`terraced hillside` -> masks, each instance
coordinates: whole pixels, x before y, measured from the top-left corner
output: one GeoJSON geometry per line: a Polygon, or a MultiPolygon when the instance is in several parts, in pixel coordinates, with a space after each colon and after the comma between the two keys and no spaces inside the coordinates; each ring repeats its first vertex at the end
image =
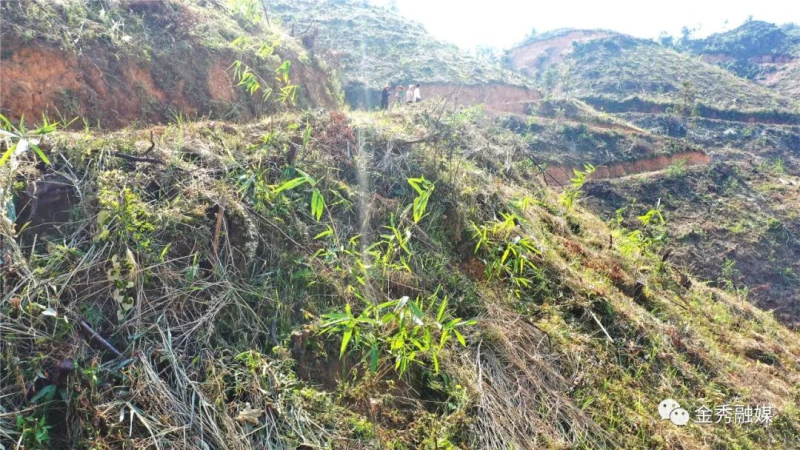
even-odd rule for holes
{"type": "Polygon", "coordinates": [[[705,61],[719,65],[742,77],[751,79],[760,84],[769,87],[786,96],[796,100],[800,99],[800,30],[799,26],[790,24],[782,26],[760,21],[750,21],[731,31],[715,34],[703,39],[691,40],[683,44],[683,48],[698,56],[705,61]]]}
{"type": "Polygon", "coordinates": [[[525,152],[539,168],[540,179],[559,190],[569,186],[575,170],[582,170],[587,162],[597,167],[588,178],[589,208],[612,223],[623,221],[630,227],[655,204],[662,205],[664,217],[670,224],[670,258],[686,270],[715,285],[724,287],[768,310],[773,310],[781,321],[793,327],[800,326],[800,239],[800,217],[797,204],[800,169],[800,126],[753,124],[672,114],[634,112],[613,115],[598,113],[584,103],[573,101],[543,101],[527,120],[510,119],[505,126],[526,136],[525,152]]]}
{"type": "Polygon", "coordinates": [[[800,140],[800,127],[779,127],[760,125],[747,125],[703,119],[689,119],[681,125],[641,115],[640,126],[686,128],[686,139],[699,144],[710,157],[712,164],[693,168],[679,161],[660,173],[605,182],[598,182],[589,189],[594,210],[614,221],[620,208],[633,216],[646,212],[648,203],[661,202],[674,242],[672,257],[689,270],[751,301],[766,310],[773,310],[780,320],[793,327],[800,326],[800,210],[800,159],[797,150],[800,140]]]}
{"type": "Polygon", "coordinates": [[[751,119],[784,123],[798,123],[797,103],[770,90],[697,58],[674,51],[655,42],[603,31],[562,30],[535,38],[509,51],[507,59],[511,67],[538,80],[549,93],[580,98],[601,110],[619,112],[635,110],[643,112],[675,112],[725,119],[747,121],[751,119]]]}
{"type": "MultiPolygon", "coordinates": [[[[796,327],[800,322],[800,285],[797,236],[800,229],[794,186],[799,171],[800,122],[793,99],[774,90],[658,44],[604,31],[561,30],[530,39],[508,53],[509,61],[521,71],[539,79],[551,97],[579,97],[587,104],[608,114],[593,112],[586,105],[572,112],[563,103],[555,109],[556,123],[562,125],[562,136],[541,129],[538,134],[546,142],[540,148],[552,148],[551,158],[536,156],[550,162],[551,184],[566,184],[574,171],[588,162],[599,167],[591,177],[592,209],[608,220],[620,220],[619,211],[634,212],[627,224],[635,224],[634,215],[645,213],[653,202],[663,205],[672,224],[672,258],[709,281],[737,292],[766,309],[773,310],[783,322],[796,327]],[[627,124],[616,128],[617,138],[601,137],[591,128],[597,116],[627,124]],[[657,139],[645,135],[673,138],[666,152],[657,139]],[[568,164],[560,164],[557,158],[570,159],[568,164]],[[570,125],[577,133],[565,132],[570,125]]],[[[762,36],[758,44],[771,48],[778,45],[762,36]]],[[[786,34],[776,27],[780,37],[786,34]]]]}
{"type": "Polygon", "coordinates": [[[372,6],[358,0],[273,0],[267,3],[272,13],[280,18],[287,29],[323,54],[341,77],[347,101],[352,105],[371,108],[380,105],[379,91],[387,84],[393,86],[421,83],[426,98],[449,96],[451,101],[466,105],[483,102],[491,109],[523,113],[525,102],[539,98],[539,93],[529,88],[526,80],[501,66],[468,55],[454,45],[445,43],[429,35],[421,25],[407,19],[388,9],[372,6]]]}
{"type": "Polygon", "coordinates": [[[637,230],[605,222],[544,185],[522,146],[524,137],[498,127],[476,111],[443,114],[432,106],[389,113],[281,115],[243,126],[207,122],[171,124],[144,161],[118,157],[118,153],[143,156],[150,130],[51,132],[40,143],[51,163],[42,165],[36,153],[18,153],[3,169],[19,221],[3,220],[3,254],[7,256],[0,313],[2,338],[0,441],[32,448],[116,448],[156,445],[166,448],[536,448],[702,448],[713,446],[792,448],[798,436],[800,385],[798,335],[730,292],[707,285],[661,255],[671,246],[659,221],[637,230]],[[669,396],[690,410],[728,403],[775,406],[770,426],[676,426],[658,417],[657,405],[669,396]],[[294,160],[284,150],[301,142],[294,160]],[[24,226],[42,219],[47,226],[24,226]]]}
{"type": "MultiPolygon", "coordinates": [[[[348,1],[331,2],[347,26],[308,10],[281,13],[280,4],[247,0],[2,2],[3,71],[45,51],[44,70],[65,64],[80,89],[74,110],[52,112],[59,76],[20,96],[39,72],[7,71],[0,80],[20,101],[3,103],[0,130],[0,449],[396,449],[795,449],[800,435],[800,336],[796,328],[796,278],[800,164],[797,126],[724,120],[658,111],[599,111],[575,97],[540,99],[522,83],[468,73],[464,82],[449,79],[475,62],[438,43],[426,44],[461,68],[439,80],[434,70],[425,88],[446,98],[383,112],[345,108],[337,79],[357,83],[342,30],[359,30],[349,42],[361,47],[376,26],[408,50],[401,26],[419,43],[428,35],[383,10],[348,1]],[[683,426],[661,418],[659,404],[673,398],[693,420],[683,426]],[[749,422],[700,423],[704,409],[725,420],[720,411],[737,408],[749,422]],[[337,39],[343,62],[337,65],[324,39],[337,39]],[[232,89],[222,111],[213,91],[232,89]],[[91,85],[92,62],[108,80],[91,85]],[[217,79],[206,72],[216,60],[225,69],[217,79]],[[22,101],[35,92],[48,92],[47,101],[22,101]],[[157,103],[132,93],[165,93],[157,103]],[[488,91],[502,101],[482,107],[488,91]],[[568,172],[594,163],[593,174],[568,172]],[[157,75],[173,66],[172,78],[157,75]]],[[[437,61],[410,62],[408,78],[437,61]]]]}
{"type": "Polygon", "coordinates": [[[781,321],[795,327],[800,325],[800,257],[800,217],[797,204],[800,169],[800,126],[755,124],[673,115],[634,112],[610,116],[599,116],[590,109],[557,106],[556,118],[536,118],[533,125],[524,128],[534,135],[528,147],[531,156],[548,165],[543,176],[550,185],[567,185],[575,170],[588,162],[598,167],[589,182],[590,208],[611,222],[621,220],[620,210],[629,215],[625,222],[630,226],[656,202],[663,206],[673,240],[670,256],[684,267],[716,285],[723,286],[765,309],[774,311],[781,321]]]}
{"type": "Polygon", "coordinates": [[[662,136],[605,114],[598,113],[588,105],[576,100],[566,101],[545,101],[537,103],[532,115],[524,120],[513,115],[504,119],[505,127],[525,136],[525,154],[540,167],[543,181],[551,186],[564,187],[574,176],[574,169],[583,170],[587,163],[597,167],[590,180],[615,178],[663,170],[678,160],[689,166],[708,163],[711,159],[700,147],[685,140],[662,136]]]}

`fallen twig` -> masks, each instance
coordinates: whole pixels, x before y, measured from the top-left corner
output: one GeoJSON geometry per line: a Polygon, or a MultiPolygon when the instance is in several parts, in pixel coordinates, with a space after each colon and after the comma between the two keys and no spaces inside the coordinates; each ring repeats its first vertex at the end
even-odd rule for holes
{"type": "Polygon", "coordinates": [[[609,342],[613,343],[614,342],[612,338],[605,328],[596,316],[591,310],[587,310],[592,317],[599,326],[604,333],[607,338],[608,338],[609,342]]]}
{"type": "Polygon", "coordinates": [[[89,342],[95,341],[106,350],[115,355],[115,357],[123,357],[122,353],[116,349],[113,345],[106,340],[95,331],[93,329],[86,321],[79,317],[77,321],[85,333],[89,334],[89,342]]]}
{"type": "Polygon", "coordinates": [[[225,211],[225,202],[223,198],[223,202],[219,204],[218,209],[216,220],[215,230],[212,245],[212,254],[214,259],[213,264],[215,264],[218,262],[219,258],[218,252],[221,229],[223,222],[225,211]]]}
{"type": "Polygon", "coordinates": [[[155,144],[152,130],[150,130],[149,137],[150,142],[150,146],[143,154],[143,155],[147,155],[148,154],[155,148],[155,144]]]}
{"type": "Polygon", "coordinates": [[[135,162],[141,162],[157,164],[163,165],[167,164],[165,162],[159,159],[154,158],[142,157],[131,155],[126,154],[119,152],[113,152],[113,156],[135,162]]]}

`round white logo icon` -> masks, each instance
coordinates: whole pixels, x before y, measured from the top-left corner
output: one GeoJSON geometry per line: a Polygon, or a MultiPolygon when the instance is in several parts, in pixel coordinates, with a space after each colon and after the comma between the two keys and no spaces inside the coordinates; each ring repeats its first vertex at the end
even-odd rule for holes
{"type": "Polygon", "coordinates": [[[678,402],[672,399],[665,399],[659,404],[658,409],[659,414],[662,420],[666,420],[670,419],[670,413],[674,410],[680,408],[678,402]]]}
{"type": "Polygon", "coordinates": [[[685,426],[689,422],[690,416],[689,412],[682,408],[677,408],[672,410],[669,417],[672,423],[678,426],[685,426]]]}

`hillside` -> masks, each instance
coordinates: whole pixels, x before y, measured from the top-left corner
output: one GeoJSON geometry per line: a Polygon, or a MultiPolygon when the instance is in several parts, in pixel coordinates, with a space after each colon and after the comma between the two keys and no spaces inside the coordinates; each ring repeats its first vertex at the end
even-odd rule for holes
{"type": "Polygon", "coordinates": [[[798,263],[800,224],[797,207],[800,166],[800,126],[743,123],[674,114],[631,112],[613,115],[598,113],[585,103],[573,101],[542,101],[526,121],[510,120],[504,126],[526,137],[525,146],[527,153],[540,168],[540,179],[557,189],[569,186],[574,170],[582,170],[587,162],[597,167],[587,183],[588,207],[612,223],[621,220],[620,211],[630,214],[625,224],[636,227],[636,217],[646,213],[653,204],[662,204],[665,220],[669,221],[670,255],[677,264],[716,285],[725,287],[765,309],[774,311],[779,320],[793,327],[800,325],[800,269],[798,263]]]}
{"type": "Polygon", "coordinates": [[[442,43],[393,11],[354,1],[139,0],[0,2],[0,211],[0,449],[393,450],[516,449],[796,449],[800,436],[800,132],[794,103],[783,94],[694,57],[606,30],[561,30],[529,38],[508,55],[517,75],[442,43]],[[381,84],[423,83],[424,102],[375,112],[374,96],[381,84]]]}
{"type": "Polygon", "coordinates": [[[585,103],[576,100],[566,101],[545,100],[536,104],[529,117],[524,121],[512,116],[502,119],[505,127],[525,137],[525,150],[528,157],[542,168],[544,183],[555,186],[565,186],[574,176],[574,169],[583,170],[585,163],[597,166],[590,180],[607,179],[663,170],[676,161],[686,159],[689,166],[708,163],[710,158],[704,152],[702,148],[687,141],[657,134],[635,126],[628,122],[599,113],[585,103]]]}
{"type": "Polygon", "coordinates": [[[564,30],[532,39],[509,51],[507,59],[511,67],[538,80],[550,94],[572,96],[585,100],[597,108],[614,112],[625,110],[654,111],[683,110],[703,116],[747,121],[748,117],[737,117],[749,113],[758,120],[768,120],[781,112],[791,113],[774,120],[797,123],[796,103],[750,81],[741,78],[725,70],[662,46],[654,42],[605,31],[579,30],[564,30]]]}
{"type": "Polygon", "coordinates": [[[382,117],[371,114],[286,115],[240,127],[221,128],[207,122],[170,125],[149,155],[155,162],[134,162],[112,156],[122,147],[137,155],[147,146],[147,130],[112,133],[55,131],[42,144],[54,165],[42,167],[33,154],[21,154],[2,170],[19,181],[13,185],[18,223],[4,222],[4,254],[12,255],[4,278],[2,400],[4,438],[34,448],[43,425],[52,448],[119,447],[156,444],[169,448],[239,448],[316,446],[340,448],[421,448],[648,447],[652,448],[720,446],[791,448],[798,435],[800,370],[797,334],[730,293],[710,287],[661,259],[665,246],[657,223],[636,233],[606,224],[580,207],[568,207],[543,185],[525,153],[515,152],[520,138],[476,113],[443,116],[429,108],[382,117]],[[775,405],[775,422],[769,427],[678,427],[660,420],[654,408],[665,397],[676,398],[689,409],[728,402],[775,405]],[[426,334],[403,327],[399,313],[415,315],[438,341],[437,317],[477,320],[463,327],[464,348],[454,338],[439,352],[394,341],[401,330],[418,343],[426,334]],[[383,327],[363,320],[341,360],[342,335],[330,313],[368,314],[374,305],[402,299],[383,327]],[[302,142],[295,159],[287,159],[282,149],[291,142],[302,142]],[[321,214],[314,213],[314,191],[324,196],[321,214]],[[21,221],[44,221],[47,227],[24,227],[21,221]],[[426,206],[410,207],[426,191],[426,206]],[[410,364],[400,377],[394,362],[410,364]],[[420,194],[408,182],[423,179],[420,194]]]}
{"type": "MultiPolygon", "coordinates": [[[[699,123],[705,119],[694,119],[685,124],[690,127],[687,138],[701,146],[709,156],[710,164],[689,169],[689,164],[678,160],[662,173],[596,183],[589,190],[593,209],[613,221],[621,208],[635,215],[646,212],[648,203],[660,202],[663,206],[673,240],[672,259],[713,283],[750,300],[763,309],[772,311],[779,320],[795,328],[800,327],[800,242],[800,217],[798,213],[800,194],[800,159],[795,150],[800,142],[800,127],[782,129],[765,126],[738,126],[728,123],[699,123]],[[710,136],[707,130],[723,126],[723,132],[710,136]]],[[[659,122],[648,117],[651,126],[659,122]]]]}
{"type": "Polygon", "coordinates": [[[125,0],[107,5],[103,2],[54,2],[34,0],[0,2],[0,41],[2,45],[0,64],[0,112],[15,121],[24,115],[29,120],[39,120],[43,113],[66,122],[80,116],[94,126],[120,127],[136,121],[147,123],[172,121],[177,117],[210,117],[230,120],[249,119],[287,108],[279,102],[261,102],[238,87],[231,65],[234,61],[241,60],[261,77],[263,86],[259,93],[274,91],[276,95],[285,84],[299,86],[293,107],[334,107],[340,102],[337,82],[329,77],[324,64],[308,53],[299,41],[291,38],[279,28],[268,26],[218,2],[171,0],[160,2],[125,0]],[[289,83],[276,83],[274,72],[289,60],[289,83]],[[269,50],[258,57],[264,43],[269,50]],[[234,43],[243,34],[249,39],[234,43]]]}
{"type": "Polygon", "coordinates": [[[467,54],[454,45],[442,42],[428,34],[422,26],[388,9],[372,6],[357,0],[270,0],[268,4],[271,12],[282,20],[285,28],[319,50],[341,76],[347,102],[352,105],[362,107],[377,107],[380,102],[379,94],[384,85],[397,86],[421,83],[427,98],[451,95],[459,104],[485,103],[489,108],[522,113],[525,102],[539,98],[538,92],[529,89],[527,81],[501,66],[467,54]]]}
{"type": "Polygon", "coordinates": [[[714,34],[704,39],[690,40],[684,44],[685,49],[706,61],[721,66],[742,77],[751,79],[780,93],[796,100],[800,99],[800,35],[797,31],[798,27],[790,25],[779,27],[770,23],[759,21],[750,21],[728,32],[714,34]]]}
{"type": "MultiPolygon", "coordinates": [[[[729,288],[775,314],[787,325],[797,326],[800,309],[800,284],[797,239],[800,225],[795,206],[797,193],[793,188],[800,164],[797,154],[800,119],[793,99],[779,91],[760,86],[752,81],[650,41],[639,40],[604,30],[560,30],[531,37],[507,54],[510,65],[540,80],[550,98],[578,97],[588,105],[575,117],[562,107],[557,112],[556,127],[578,126],[578,133],[551,134],[541,129],[537,136],[551,136],[540,149],[551,157],[537,156],[551,164],[548,173],[552,185],[564,184],[587,161],[599,167],[591,178],[592,210],[609,220],[617,220],[620,210],[644,213],[656,201],[669,211],[673,241],[672,256],[677,262],[715,284],[729,288]],[[616,136],[592,137],[590,106],[609,114],[607,119],[629,124],[628,128],[616,126],[616,136]],[[554,159],[575,155],[567,166],[554,159]],[[677,140],[657,144],[659,135],[677,140]]],[[[705,44],[709,53],[725,50],[738,57],[780,48],[788,51],[795,44],[784,29],[756,22],[725,36],[712,36],[705,44]]],[[[537,145],[529,148],[536,155],[537,145]]]]}

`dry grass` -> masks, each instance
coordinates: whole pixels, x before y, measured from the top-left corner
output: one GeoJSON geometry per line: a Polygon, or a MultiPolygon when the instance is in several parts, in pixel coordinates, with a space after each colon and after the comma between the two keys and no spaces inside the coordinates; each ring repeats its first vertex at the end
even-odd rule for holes
{"type": "MultiPolygon", "coordinates": [[[[581,208],[565,210],[515,148],[519,139],[476,112],[454,114],[420,108],[408,112],[381,114],[281,116],[260,123],[227,128],[205,122],[168,127],[153,153],[165,166],[134,166],[110,155],[114,150],[134,154],[148,147],[140,132],[58,133],[47,142],[54,165],[47,173],[70,181],[75,194],[69,197],[68,221],[34,224],[22,231],[3,221],[3,255],[7,260],[0,311],[3,353],[0,371],[2,442],[26,442],[26,448],[44,447],[15,423],[17,415],[46,419],[52,446],[111,448],[444,448],[448,445],[476,448],[666,448],[677,439],[684,448],[702,448],[707,443],[790,448],[797,436],[798,336],[743,301],[696,282],[687,290],[654,248],[631,253],[607,246],[610,233],[618,243],[626,236],[581,208]],[[316,318],[349,303],[358,309],[362,299],[382,301],[408,295],[437,293],[448,296],[455,316],[480,320],[467,334],[467,347],[450,346],[442,354],[442,374],[420,365],[398,378],[388,355],[381,362],[380,377],[367,376],[356,351],[339,362],[339,341],[315,335],[316,318]],[[513,212],[517,217],[511,236],[526,236],[541,252],[531,257],[538,270],[529,288],[514,288],[505,277],[475,279],[460,268],[491,265],[492,253],[474,252],[474,227],[513,212]],[[779,418],[771,429],[675,428],[658,420],[654,407],[667,395],[689,403],[724,400],[775,403],[779,418]],[[327,210],[319,222],[309,211],[309,185],[275,196],[257,189],[280,184],[296,174],[286,162],[287,150],[298,143],[306,122],[314,130],[309,145],[296,148],[296,166],[313,177],[326,198],[327,210]],[[384,235],[393,215],[396,226],[411,233],[408,268],[377,269],[367,249],[384,235]],[[416,224],[403,212],[414,198],[406,179],[423,175],[437,184],[425,218],[416,224]],[[77,319],[83,319],[124,356],[118,359],[95,337],[80,334],[77,319]],[[636,302],[628,292],[634,280],[646,281],[648,302],[636,302]],[[48,403],[31,399],[50,385],[65,391],[48,403]],[[243,180],[257,172],[265,186],[243,189],[243,180]],[[769,367],[751,357],[766,352],[776,361],[769,367]],[[133,304],[124,312],[119,295],[133,304]],[[313,238],[331,226],[328,238],[313,238]],[[59,369],[67,359],[75,369],[59,369]]],[[[29,184],[41,176],[33,160],[23,155],[12,170],[29,184]]]]}

